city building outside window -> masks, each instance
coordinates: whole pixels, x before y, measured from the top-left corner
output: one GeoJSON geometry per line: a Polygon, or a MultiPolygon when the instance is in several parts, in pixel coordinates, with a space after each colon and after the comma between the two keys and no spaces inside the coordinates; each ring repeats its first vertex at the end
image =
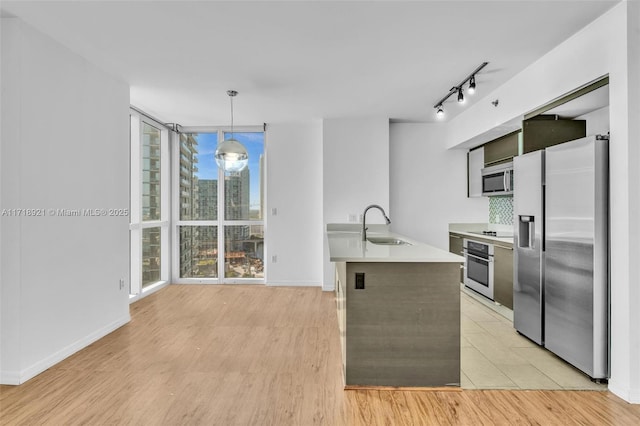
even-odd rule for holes
{"type": "Polygon", "coordinates": [[[243,143],[249,152],[249,165],[242,171],[225,173],[217,167],[213,155],[219,141],[232,136],[221,129],[192,130],[182,129],[179,138],[179,146],[174,148],[177,189],[179,204],[175,210],[179,217],[174,235],[179,243],[177,248],[175,269],[179,272],[174,281],[211,283],[220,282],[264,282],[264,222],[263,217],[264,195],[264,131],[251,129],[234,132],[234,138],[243,143]]]}
{"type": "Polygon", "coordinates": [[[165,125],[133,109],[130,114],[131,132],[130,136],[131,152],[130,240],[131,252],[131,278],[130,293],[134,299],[155,287],[165,285],[169,280],[170,253],[169,240],[169,219],[170,207],[169,202],[170,188],[169,157],[169,132],[165,125]]]}

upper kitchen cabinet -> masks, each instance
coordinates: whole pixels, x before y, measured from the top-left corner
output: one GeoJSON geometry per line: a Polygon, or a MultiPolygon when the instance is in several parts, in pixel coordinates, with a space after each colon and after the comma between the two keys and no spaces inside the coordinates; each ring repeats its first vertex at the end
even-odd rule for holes
{"type": "Polygon", "coordinates": [[[586,136],[586,120],[561,119],[556,115],[540,115],[523,121],[523,153],[527,153],[538,150],[569,141],[581,138],[586,136]]]}
{"type": "Polygon", "coordinates": [[[482,197],[482,187],[481,172],[484,165],[484,148],[482,146],[469,151],[467,155],[468,189],[468,197],[482,197]]]}
{"type": "Polygon", "coordinates": [[[603,77],[553,101],[525,115],[523,122],[522,153],[526,153],[591,135],[604,134],[609,133],[609,77],[603,77]]]}
{"type": "Polygon", "coordinates": [[[474,138],[477,142],[488,140],[490,141],[468,151],[467,161],[468,181],[468,197],[482,197],[482,169],[510,162],[516,156],[587,136],[608,134],[610,126],[609,109],[609,77],[602,77],[552,101],[524,115],[522,122],[513,120],[474,138]],[[504,134],[504,131],[511,131],[503,136],[495,138],[496,134],[504,134]],[[514,130],[521,124],[521,128],[514,130]]]}
{"type": "Polygon", "coordinates": [[[484,145],[484,166],[487,167],[512,161],[513,157],[518,156],[518,141],[520,130],[518,130],[489,142],[484,145]]]}
{"type": "Polygon", "coordinates": [[[518,142],[520,131],[518,130],[503,136],[489,142],[468,152],[468,197],[483,197],[482,168],[493,166],[512,161],[513,157],[518,155],[518,142]]]}

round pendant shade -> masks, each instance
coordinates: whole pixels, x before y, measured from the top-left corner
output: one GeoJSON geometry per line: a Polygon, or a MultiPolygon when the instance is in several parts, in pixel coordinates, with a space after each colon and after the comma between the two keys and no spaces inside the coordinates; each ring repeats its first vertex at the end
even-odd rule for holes
{"type": "Polygon", "coordinates": [[[234,90],[228,90],[227,93],[230,99],[231,113],[231,138],[223,140],[218,146],[214,155],[216,162],[219,168],[226,172],[238,172],[243,170],[248,164],[248,153],[245,147],[238,141],[233,138],[233,98],[239,93],[234,90]]]}
{"type": "Polygon", "coordinates": [[[215,159],[218,166],[225,171],[232,172],[238,172],[243,170],[248,164],[248,153],[245,147],[241,143],[234,139],[227,139],[219,144],[215,152],[215,159]]]}

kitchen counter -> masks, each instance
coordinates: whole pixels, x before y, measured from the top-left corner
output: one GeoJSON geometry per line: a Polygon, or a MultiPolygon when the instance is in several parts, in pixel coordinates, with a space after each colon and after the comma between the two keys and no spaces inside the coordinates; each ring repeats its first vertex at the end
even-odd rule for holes
{"type": "Polygon", "coordinates": [[[472,238],[480,238],[491,241],[512,244],[513,242],[513,225],[492,224],[484,223],[449,223],[449,232],[472,238]],[[499,237],[481,234],[486,230],[496,231],[499,233],[504,235],[499,237]]]}
{"type": "Polygon", "coordinates": [[[393,237],[406,241],[411,244],[403,245],[387,245],[375,244],[368,241],[362,241],[360,228],[356,226],[337,230],[327,225],[327,236],[329,245],[330,261],[335,262],[417,262],[460,263],[465,261],[462,257],[426,244],[415,241],[404,236],[386,231],[380,227],[374,228],[367,232],[368,237],[393,237]]]}
{"type": "Polygon", "coordinates": [[[327,229],[330,257],[336,268],[336,299],[342,348],[345,388],[376,387],[458,387],[460,382],[460,301],[459,270],[465,258],[387,231],[386,225],[368,225],[367,236],[400,238],[412,245],[381,245],[362,240],[360,224],[329,224],[327,229]]]}
{"type": "Polygon", "coordinates": [[[500,242],[509,244],[513,244],[513,236],[509,237],[499,237],[488,235],[480,234],[475,232],[463,231],[449,231],[452,233],[458,234],[466,237],[479,239],[478,238],[492,241],[496,242],[500,242]]]}

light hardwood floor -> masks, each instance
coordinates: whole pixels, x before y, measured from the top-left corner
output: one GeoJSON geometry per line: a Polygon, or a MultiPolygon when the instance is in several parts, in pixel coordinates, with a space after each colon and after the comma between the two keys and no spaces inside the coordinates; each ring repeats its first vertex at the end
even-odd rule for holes
{"type": "Polygon", "coordinates": [[[490,425],[498,424],[589,425],[640,425],[640,406],[628,404],[607,391],[525,391],[503,390],[417,391],[343,390],[340,347],[333,293],[323,293],[319,288],[278,288],[258,286],[210,286],[174,285],[133,304],[130,323],[22,385],[0,387],[0,425],[39,424],[55,425],[68,424],[108,425],[132,424],[149,425],[490,425]]]}

